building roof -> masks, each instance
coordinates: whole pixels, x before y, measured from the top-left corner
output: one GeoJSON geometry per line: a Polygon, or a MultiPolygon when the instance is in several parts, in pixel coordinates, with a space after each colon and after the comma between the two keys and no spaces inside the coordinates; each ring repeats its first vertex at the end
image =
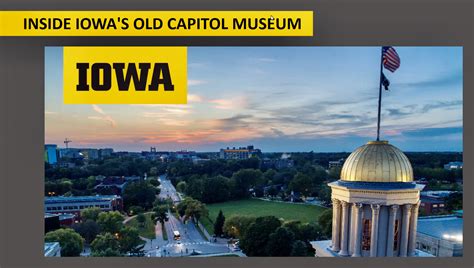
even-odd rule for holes
{"type": "Polygon", "coordinates": [[[351,189],[357,189],[378,190],[396,190],[413,189],[417,189],[421,190],[425,186],[411,182],[368,182],[348,181],[339,180],[334,182],[328,183],[331,185],[335,185],[345,187],[351,189]]]}
{"type": "Polygon", "coordinates": [[[463,218],[450,215],[445,216],[418,217],[417,232],[434,237],[438,239],[451,241],[458,242],[462,242],[463,228],[463,218]],[[462,239],[459,241],[459,237],[462,239]]]}
{"type": "Polygon", "coordinates": [[[115,195],[99,195],[97,196],[80,196],[66,197],[62,196],[50,197],[45,197],[45,204],[61,203],[68,202],[90,202],[109,201],[115,199],[120,198],[119,196],[115,195]]]}
{"type": "Polygon", "coordinates": [[[55,251],[58,250],[59,250],[60,246],[59,242],[47,242],[45,243],[44,244],[44,256],[53,256],[55,251]]]}
{"type": "Polygon", "coordinates": [[[400,150],[386,141],[371,141],[366,144],[358,148],[348,157],[343,166],[341,173],[341,180],[346,181],[379,182],[413,182],[413,172],[411,164],[405,154],[400,150]]]}

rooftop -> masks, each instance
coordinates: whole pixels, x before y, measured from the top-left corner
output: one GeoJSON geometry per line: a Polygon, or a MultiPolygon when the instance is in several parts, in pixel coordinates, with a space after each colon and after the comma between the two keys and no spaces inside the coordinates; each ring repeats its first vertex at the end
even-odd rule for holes
{"type": "Polygon", "coordinates": [[[46,242],[44,245],[44,256],[52,256],[54,255],[54,251],[58,250],[60,246],[59,243],[60,242],[46,242]]]}
{"type": "Polygon", "coordinates": [[[348,181],[375,182],[383,182],[387,183],[398,182],[413,182],[413,171],[409,160],[403,152],[386,141],[371,141],[366,144],[356,149],[346,160],[341,171],[341,180],[348,181]]]}
{"type": "Polygon", "coordinates": [[[419,217],[418,221],[417,232],[434,237],[439,239],[458,242],[462,243],[463,229],[463,218],[452,215],[448,215],[446,216],[437,216],[423,217],[419,217]]]}
{"type": "Polygon", "coordinates": [[[59,203],[68,202],[90,202],[105,201],[109,201],[115,199],[120,198],[119,196],[115,195],[100,195],[96,196],[75,196],[67,197],[63,196],[49,197],[45,197],[45,204],[59,203]]]}

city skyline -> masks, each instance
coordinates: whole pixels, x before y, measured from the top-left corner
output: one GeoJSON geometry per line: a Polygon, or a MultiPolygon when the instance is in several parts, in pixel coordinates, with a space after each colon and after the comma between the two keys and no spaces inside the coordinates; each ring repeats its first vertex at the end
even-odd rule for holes
{"type": "MultiPolygon", "coordinates": [[[[165,151],[185,150],[206,151],[216,151],[221,148],[245,146],[252,144],[266,152],[349,152],[370,140],[374,140],[376,135],[378,85],[381,47],[188,47],[188,105],[63,105],[62,100],[62,47],[47,47],[45,55],[45,142],[61,145],[66,137],[74,141],[70,147],[113,148],[117,151],[145,151],[152,147],[165,151]]],[[[381,136],[405,151],[462,151],[462,47],[396,47],[402,63],[400,69],[393,73],[385,70],[385,74],[391,83],[390,91],[383,91],[381,136]]]]}

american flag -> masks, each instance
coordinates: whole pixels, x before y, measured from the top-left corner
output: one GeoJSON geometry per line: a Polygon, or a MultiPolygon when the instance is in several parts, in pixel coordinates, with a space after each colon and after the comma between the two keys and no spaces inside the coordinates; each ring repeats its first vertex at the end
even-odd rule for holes
{"type": "Polygon", "coordinates": [[[396,51],[393,47],[389,46],[385,46],[387,47],[383,47],[383,66],[388,70],[392,72],[396,71],[400,66],[400,59],[396,51]]]}

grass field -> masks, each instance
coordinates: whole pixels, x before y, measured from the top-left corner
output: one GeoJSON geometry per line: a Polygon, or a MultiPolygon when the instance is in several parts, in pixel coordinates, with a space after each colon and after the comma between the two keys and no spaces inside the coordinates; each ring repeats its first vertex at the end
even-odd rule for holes
{"type": "Polygon", "coordinates": [[[129,226],[137,228],[139,232],[140,236],[150,239],[154,239],[156,238],[155,231],[155,226],[151,218],[151,214],[145,214],[146,220],[143,226],[141,226],[138,222],[136,218],[131,219],[130,221],[125,224],[129,226]]]}
{"type": "Polygon", "coordinates": [[[216,218],[220,210],[222,210],[225,217],[228,218],[234,215],[243,215],[259,217],[260,216],[274,216],[285,221],[294,220],[298,220],[304,223],[317,221],[318,217],[325,209],[321,207],[312,205],[296,204],[266,201],[255,199],[249,199],[247,200],[232,201],[221,203],[211,204],[207,205],[209,212],[209,218],[200,219],[203,225],[204,225],[210,234],[213,234],[213,222],[216,218]]]}

